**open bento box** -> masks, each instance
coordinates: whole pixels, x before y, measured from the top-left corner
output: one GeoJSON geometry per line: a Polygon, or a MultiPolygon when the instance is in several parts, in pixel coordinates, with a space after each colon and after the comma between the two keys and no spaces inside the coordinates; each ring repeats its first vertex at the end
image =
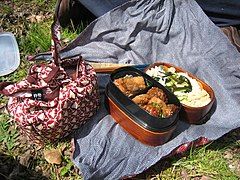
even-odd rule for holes
{"type": "Polygon", "coordinates": [[[209,115],[215,101],[215,97],[214,92],[209,85],[192,74],[178,67],[167,63],[159,62],[151,65],[145,69],[145,72],[152,77],[157,81],[162,84],[166,87],[177,96],[180,101],[182,105],[182,109],[180,113],[180,119],[185,121],[191,124],[201,124],[205,123],[208,119],[208,115],[209,115]]]}
{"type": "Polygon", "coordinates": [[[177,125],[179,118],[191,124],[200,124],[205,123],[215,101],[215,96],[211,87],[203,81],[186,71],[174,65],[166,63],[158,62],[147,67],[144,72],[132,67],[123,67],[115,70],[111,75],[110,81],[107,86],[106,91],[107,102],[110,113],[115,121],[121,125],[127,132],[140,141],[145,144],[155,146],[163,144],[169,140],[177,125]],[[200,94],[204,97],[201,101],[193,95],[194,99],[189,102],[182,98],[182,96],[190,95],[197,92],[201,92],[200,94]]]}
{"type": "Polygon", "coordinates": [[[106,92],[109,108],[110,113],[116,122],[120,124],[124,129],[134,137],[142,142],[142,143],[154,146],[160,145],[166,142],[170,139],[172,134],[176,127],[177,123],[179,119],[179,113],[181,108],[181,104],[174,94],[169,91],[163,86],[159,83],[154,80],[149,76],[143,72],[139,70],[132,67],[124,67],[116,70],[111,74],[111,78],[109,84],[107,85],[106,92]],[[124,80],[123,85],[129,84],[125,91],[122,89],[120,81],[124,80]]]}

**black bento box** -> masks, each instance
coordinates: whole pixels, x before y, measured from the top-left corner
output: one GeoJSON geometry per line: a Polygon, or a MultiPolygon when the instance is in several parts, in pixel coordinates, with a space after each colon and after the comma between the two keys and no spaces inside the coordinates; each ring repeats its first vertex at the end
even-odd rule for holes
{"type": "Polygon", "coordinates": [[[153,146],[161,145],[169,140],[177,125],[179,118],[179,114],[181,107],[180,103],[176,96],[165,88],[165,87],[158,83],[149,76],[143,72],[135,68],[131,67],[123,67],[116,70],[111,74],[110,81],[107,86],[106,91],[106,95],[108,103],[108,108],[111,115],[116,122],[120,124],[121,127],[135,138],[145,144],[153,146]],[[156,87],[162,90],[167,95],[168,103],[176,105],[178,108],[170,117],[166,118],[162,118],[153,116],[132,101],[132,98],[140,94],[146,93],[151,87],[156,87]],[[146,85],[146,89],[141,90],[129,97],[124,94],[114,83],[114,80],[125,76],[127,75],[134,76],[142,76],[144,79],[146,85]]]}

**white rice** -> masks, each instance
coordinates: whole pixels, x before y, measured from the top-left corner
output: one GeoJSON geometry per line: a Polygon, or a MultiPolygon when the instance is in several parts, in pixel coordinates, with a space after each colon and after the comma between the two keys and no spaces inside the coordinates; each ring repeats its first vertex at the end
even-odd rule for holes
{"type": "MultiPolygon", "coordinates": [[[[182,104],[193,107],[201,107],[206,105],[211,101],[210,96],[204,89],[203,90],[197,81],[197,80],[192,78],[186,73],[179,72],[178,74],[183,76],[187,78],[190,82],[192,86],[192,91],[187,93],[181,92],[174,92],[174,93],[178,98],[182,104]]],[[[164,71],[161,66],[155,66],[155,67],[150,69],[146,72],[149,76],[154,77],[158,77],[160,78],[158,82],[162,84],[164,86],[166,86],[166,79],[162,78],[162,77],[164,74],[158,71],[164,71]]],[[[168,67],[168,72],[176,73],[176,72],[175,68],[171,67],[169,69],[168,67]]]]}

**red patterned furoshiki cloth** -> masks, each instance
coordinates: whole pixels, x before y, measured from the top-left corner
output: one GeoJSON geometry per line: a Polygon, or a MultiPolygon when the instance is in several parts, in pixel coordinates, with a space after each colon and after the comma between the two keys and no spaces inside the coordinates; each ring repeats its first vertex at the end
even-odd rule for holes
{"type": "Polygon", "coordinates": [[[32,66],[26,79],[20,82],[6,86],[2,91],[3,94],[10,96],[8,104],[8,109],[11,115],[12,115],[22,131],[26,135],[36,142],[50,141],[54,141],[67,135],[84,123],[95,113],[99,104],[99,97],[97,83],[96,74],[93,68],[82,60],[80,58],[75,78],[69,76],[64,68],[56,66],[54,63],[46,65],[44,64],[32,66]]]}

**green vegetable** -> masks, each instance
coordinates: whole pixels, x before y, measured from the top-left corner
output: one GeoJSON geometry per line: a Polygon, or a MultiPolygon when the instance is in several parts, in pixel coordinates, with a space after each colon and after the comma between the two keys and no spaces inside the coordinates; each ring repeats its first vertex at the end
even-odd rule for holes
{"type": "Polygon", "coordinates": [[[158,72],[165,74],[161,77],[154,77],[155,80],[159,81],[160,79],[164,80],[165,78],[166,82],[166,88],[167,88],[172,92],[176,92],[178,91],[187,93],[192,91],[192,86],[188,78],[184,77],[186,76],[179,75],[176,73],[161,71],[158,72]]]}
{"type": "Polygon", "coordinates": [[[158,108],[160,111],[158,115],[159,118],[165,118],[162,111],[163,106],[161,104],[154,102],[152,102],[152,106],[158,108]]]}

